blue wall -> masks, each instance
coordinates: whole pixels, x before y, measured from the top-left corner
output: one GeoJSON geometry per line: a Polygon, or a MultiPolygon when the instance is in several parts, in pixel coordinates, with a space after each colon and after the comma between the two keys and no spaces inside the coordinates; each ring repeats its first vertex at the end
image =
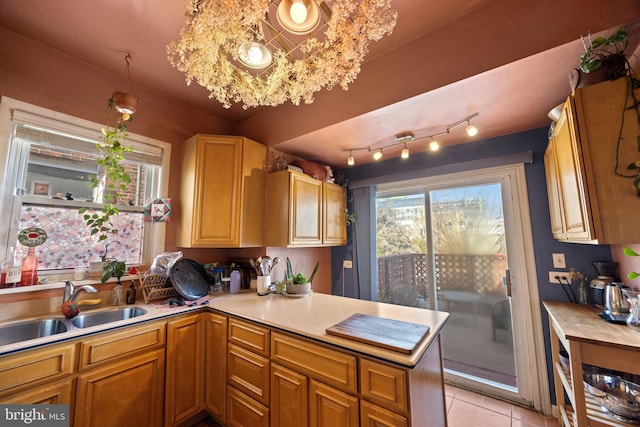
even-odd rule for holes
{"type": "MultiPolygon", "coordinates": [[[[533,238],[535,259],[540,300],[568,301],[562,287],[548,282],[548,271],[554,270],[552,260],[552,253],[565,253],[567,269],[573,267],[594,278],[596,274],[591,262],[595,260],[611,261],[611,251],[609,245],[589,245],[561,243],[554,240],[551,233],[543,156],[548,143],[546,127],[525,132],[444,148],[436,155],[418,153],[405,160],[396,158],[349,168],[338,171],[349,182],[427,168],[496,157],[528,151],[533,152],[533,163],[525,165],[533,238]]],[[[333,294],[342,295],[342,285],[344,280],[345,296],[354,296],[353,275],[352,270],[342,270],[342,260],[351,259],[353,247],[350,235],[347,246],[332,248],[333,294]]],[[[545,309],[541,306],[546,351],[549,382],[552,401],[555,402],[549,336],[548,316],[545,309]]]]}

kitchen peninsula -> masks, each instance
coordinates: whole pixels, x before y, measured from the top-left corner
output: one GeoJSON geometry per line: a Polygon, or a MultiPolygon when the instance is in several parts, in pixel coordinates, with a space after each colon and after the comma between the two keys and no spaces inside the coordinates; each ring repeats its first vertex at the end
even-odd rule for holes
{"type": "Polygon", "coordinates": [[[1,403],[16,402],[16,395],[34,399],[31,403],[44,401],[36,392],[62,386],[66,391],[49,403],[71,403],[72,426],[105,425],[106,409],[116,425],[157,426],[189,425],[206,411],[225,424],[255,426],[344,426],[365,425],[394,426],[445,426],[446,422],[440,340],[440,333],[448,317],[446,313],[315,293],[305,297],[294,298],[278,295],[261,297],[253,293],[216,296],[205,305],[169,309],[152,304],[138,304],[148,312],[138,317],[84,329],[72,328],[65,333],[0,347],[0,399],[1,403]],[[325,333],[326,329],[355,314],[361,314],[429,326],[429,331],[410,354],[325,333]],[[94,396],[120,396],[125,389],[128,397],[117,405],[99,405],[94,396]],[[52,377],[46,377],[46,367],[37,364],[47,358],[61,363],[49,363],[52,377]],[[133,381],[128,377],[139,370],[140,375],[133,381]],[[114,416],[113,411],[126,413],[127,417],[114,416]],[[24,374],[42,372],[40,378],[24,374]],[[151,412],[136,410],[140,405],[151,412]]]}

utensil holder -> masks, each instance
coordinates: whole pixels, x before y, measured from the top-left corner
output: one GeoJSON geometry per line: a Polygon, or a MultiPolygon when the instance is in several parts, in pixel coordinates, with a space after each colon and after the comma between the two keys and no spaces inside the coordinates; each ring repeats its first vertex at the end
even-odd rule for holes
{"type": "Polygon", "coordinates": [[[257,294],[262,296],[266,295],[270,292],[270,288],[271,282],[270,276],[258,276],[257,279],[257,294]]]}

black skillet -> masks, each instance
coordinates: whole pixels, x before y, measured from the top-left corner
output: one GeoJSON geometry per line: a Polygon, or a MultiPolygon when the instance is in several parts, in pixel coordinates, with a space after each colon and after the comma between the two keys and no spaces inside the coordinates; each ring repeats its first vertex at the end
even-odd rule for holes
{"type": "Polygon", "coordinates": [[[173,286],[182,297],[188,300],[196,300],[208,294],[209,289],[208,278],[204,268],[198,263],[192,259],[181,258],[173,264],[170,270],[170,279],[173,286]]]}

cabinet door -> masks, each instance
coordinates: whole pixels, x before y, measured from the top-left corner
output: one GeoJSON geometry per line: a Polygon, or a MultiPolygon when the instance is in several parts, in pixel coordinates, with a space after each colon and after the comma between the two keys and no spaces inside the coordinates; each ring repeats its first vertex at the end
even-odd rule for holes
{"type": "Polygon", "coordinates": [[[250,398],[244,394],[232,387],[228,387],[227,396],[228,396],[227,405],[227,425],[235,427],[269,427],[269,408],[250,398]]]}
{"type": "Polygon", "coordinates": [[[544,157],[545,171],[547,186],[550,214],[550,220],[553,237],[558,240],[562,240],[566,238],[565,228],[563,222],[563,212],[562,203],[559,192],[559,183],[554,139],[552,138],[546,151],[544,157]]]}
{"type": "Polygon", "coordinates": [[[155,427],[163,425],[164,380],[164,348],[140,355],[90,371],[78,377],[78,386],[75,411],[75,427],[155,427]]]}
{"type": "Polygon", "coordinates": [[[346,394],[316,381],[311,380],[309,399],[309,403],[310,427],[347,427],[359,425],[358,400],[356,397],[346,394]]]}
{"type": "Polygon", "coordinates": [[[206,338],[205,361],[205,401],[206,409],[215,417],[220,421],[224,423],[226,419],[226,380],[227,346],[227,317],[212,313],[205,314],[205,334],[206,338]]]}
{"type": "Polygon", "coordinates": [[[571,98],[564,106],[563,112],[554,129],[554,137],[560,193],[562,203],[567,239],[572,240],[592,240],[596,237],[591,235],[591,227],[589,221],[589,202],[586,196],[584,186],[586,182],[583,171],[582,159],[577,146],[574,118],[571,109],[571,98]]]}
{"type": "Polygon", "coordinates": [[[346,191],[344,187],[335,184],[324,182],[323,185],[323,244],[331,246],[336,246],[345,245],[347,240],[346,225],[346,191]]]}
{"type": "Polygon", "coordinates": [[[165,418],[165,426],[177,425],[202,411],[204,407],[204,323],[201,315],[193,315],[168,322],[167,331],[166,370],[167,374],[166,383],[165,418]]]}
{"type": "Polygon", "coordinates": [[[271,369],[271,427],[296,427],[308,425],[308,382],[307,377],[285,368],[276,364],[272,364],[271,369]]]}
{"type": "Polygon", "coordinates": [[[290,173],[290,241],[291,245],[314,246],[322,245],[322,181],[317,180],[306,175],[300,174],[290,173]]]}
{"type": "Polygon", "coordinates": [[[185,142],[183,150],[181,205],[183,217],[179,225],[177,246],[190,247],[232,246],[238,242],[239,226],[240,181],[239,176],[242,158],[241,138],[230,137],[198,135],[185,142]]]}

